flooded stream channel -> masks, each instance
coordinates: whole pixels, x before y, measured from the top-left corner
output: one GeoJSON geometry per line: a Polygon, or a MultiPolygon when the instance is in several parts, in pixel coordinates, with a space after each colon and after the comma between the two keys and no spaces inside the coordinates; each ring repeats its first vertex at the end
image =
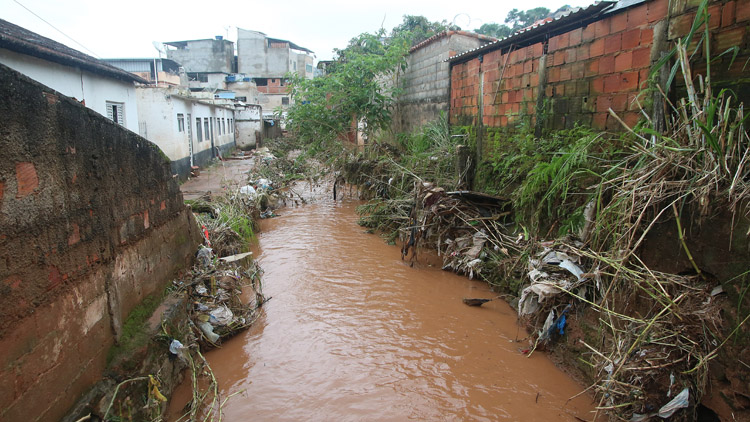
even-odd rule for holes
{"type": "MultiPolygon", "coordinates": [[[[462,297],[494,297],[485,283],[470,280],[420,262],[413,268],[401,260],[399,247],[387,245],[379,236],[367,234],[357,225],[356,202],[327,202],[280,210],[281,217],[264,221],[255,253],[264,271],[264,293],[271,298],[263,315],[252,328],[224,343],[223,347],[206,354],[225,397],[240,392],[229,399],[223,409],[224,420],[325,421],[475,420],[562,421],[591,420],[593,406],[588,395],[566,402],[584,388],[560,371],[540,352],[528,359],[518,351],[528,345],[513,340],[527,335],[517,329],[515,312],[502,301],[492,301],[477,309],[462,304],[462,297]]],[[[174,407],[184,404],[190,388],[188,381],[178,388],[174,407]]]]}

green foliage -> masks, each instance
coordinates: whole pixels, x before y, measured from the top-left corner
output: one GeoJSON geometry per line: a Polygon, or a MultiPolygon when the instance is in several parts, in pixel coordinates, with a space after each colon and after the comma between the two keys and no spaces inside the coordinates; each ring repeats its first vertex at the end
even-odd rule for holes
{"type": "Polygon", "coordinates": [[[567,5],[562,7],[552,14],[549,9],[543,7],[539,7],[523,11],[516,9],[512,9],[505,18],[505,24],[500,24],[492,22],[483,24],[480,28],[474,30],[474,32],[498,38],[504,38],[509,36],[521,29],[531,25],[535,22],[560,12],[570,9],[567,5]]]}
{"type": "Polygon", "coordinates": [[[483,24],[478,28],[473,31],[477,33],[501,39],[512,35],[513,31],[511,28],[506,25],[496,23],[492,22],[483,24]]]}
{"type": "Polygon", "coordinates": [[[361,121],[365,124],[364,133],[369,135],[388,126],[391,119],[391,107],[398,91],[397,74],[406,67],[406,56],[409,46],[407,38],[399,37],[385,40],[383,30],[376,34],[363,33],[352,40],[346,49],[337,51],[338,57],[329,68],[329,73],[324,76],[313,79],[306,79],[297,75],[292,75],[289,85],[294,104],[289,110],[287,127],[301,139],[308,142],[334,138],[350,131],[353,125],[361,121]]]}
{"type": "Polygon", "coordinates": [[[447,30],[460,30],[461,28],[444,20],[440,22],[431,22],[423,16],[408,15],[404,15],[402,23],[392,29],[391,34],[392,38],[404,37],[408,39],[411,46],[415,45],[432,36],[447,30]]]}

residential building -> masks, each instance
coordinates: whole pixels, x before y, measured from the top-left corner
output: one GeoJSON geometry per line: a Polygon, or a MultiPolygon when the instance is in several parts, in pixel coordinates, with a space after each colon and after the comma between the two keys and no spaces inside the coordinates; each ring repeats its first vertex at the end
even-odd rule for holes
{"type": "Polygon", "coordinates": [[[228,75],[235,73],[234,58],[234,43],[218,35],[214,39],[207,39],[165,42],[167,58],[180,64],[187,71],[190,89],[203,89],[222,90],[226,88],[226,80],[228,75]]]}
{"type": "Polygon", "coordinates": [[[302,77],[310,79],[314,78],[314,52],[306,48],[287,40],[268,37],[262,32],[238,28],[237,51],[238,72],[250,76],[255,83],[259,94],[259,102],[267,112],[279,108],[285,109],[292,103],[288,92],[286,76],[291,73],[295,73],[302,77]]]}
{"type": "Polygon", "coordinates": [[[236,145],[235,140],[236,132],[234,105],[218,104],[212,101],[195,97],[185,88],[173,87],[140,86],[137,90],[139,108],[140,135],[159,146],[170,159],[173,173],[184,179],[188,177],[193,166],[204,166],[212,159],[227,152],[236,145]]]}
{"type": "Polygon", "coordinates": [[[72,97],[89,108],[125,127],[134,132],[138,132],[138,113],[135,89],[135,83],[149,83],[144,78],[110,65],[100,60],[4,20],[0,19],[0,63],[5,65],[67,96],[72,97]]]}
{"type": "Polygon", "coordinates": [[[113,58],[111,59],[101,59],[106,63],[146,79],[150,84],[173,85],[181,85],[180,74],[181,65],[175,61],[163,58],[113,58]]]}

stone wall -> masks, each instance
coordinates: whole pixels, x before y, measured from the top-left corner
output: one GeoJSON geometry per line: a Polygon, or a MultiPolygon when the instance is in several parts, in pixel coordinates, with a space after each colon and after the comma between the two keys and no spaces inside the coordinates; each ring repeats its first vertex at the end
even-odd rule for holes
{"type": "MultiPolygon", "coordinates": [[[[495,128],[512,127],[526,118],[528,125],[552,129],[571,128],[577,123],[595,128],[616,131],[623,130],[621,124],[607,112],[611,107],[626,124],[635,124],[641,116],[639,105],[647,107],[651,100],[639,93],[648,86],[649,72],[664,52],[671,48],[673,41],[689,32],[699,0],[649,0],[614,12],[586,25],[552,36],[548,40],[516,48],[497,49],[454,63],[451,70],[451,124],[495,128]]],[[[731,47],[739,47],[739,54],[730,67],[731,53],[712,63],[713,81],[718,84],[732,83],[747,101],[748,84],[735,84],[742,78],[749,80],[742,69],[750,54],[748,27],[750,20],[750,1],[712,1],[709,7],[712,55],[716,56],[731,47]]],[[[698,54],[695,72],[705,71],[698,54]]]]}
{"type": "Polygon", "coordinates": [[[0,262],[0,380],[0,420],[58,420],[83,392],[100,378],[108,350],[120,333],[123,320],[142,299],[152,293],[161,293],[173,274],[190,263],[200,237],[191,213],[185,207],[176,181],[172,178],[168,159],[153,144],[70,99],[35,82],[6,67],[0,65],[0,147],[4,153],[0,165],[0,248],[3,252],[0,262]]]}

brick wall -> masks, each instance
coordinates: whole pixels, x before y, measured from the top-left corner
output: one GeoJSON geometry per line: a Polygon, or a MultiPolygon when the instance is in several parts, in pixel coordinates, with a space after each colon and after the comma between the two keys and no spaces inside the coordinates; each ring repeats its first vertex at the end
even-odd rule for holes
{"type": "MultiPolygon", "coordinates": [[[[451,124],[491,127],[509,127],[524,117],[533,126],[539,121],[544,128],[553,129],[569,128],[578,123],[598,129],[622,130],[620,123],[607,112],[611,108],[628,124],[635,124],[640,117],[638,105],[647,102],[639,93],[646,86],[650,70],[663,51],[671,47],[672,43],[655,41],[655,32],[663,32],[668,42],[688,33],[694,18],[698,0],[682,0],[670,2],[666,0],[651,0],[603,17],[595,22],[552,36],[546,41],[518,48],[491,51],[454,64],[451,69],[451,124]]],[[[713,65],[714,82],[730,84],[743,76],[742,67],[748,57],[748,25],[750,21],[750,1],[713,1],[710,7],[711,44],[715,55],[733,46],[740,46],[741,53],[730,70],[728,55],[713,65]]],[[[696,71],[706,71],[697,60],[696,71]]]]}
{"type": "Polygon", "coordinates": [[[74,101],[28,79],[6,67],[0,65],[0,147],[3,152],[0,173],[0,313],[0,420],[59,420],[73,402],[102,375],[107,353],[129,312],[147,295],[161,291],[174,273],[190,262],[200,236],[190,213],[184,206],[176,181],[172,179],[168,160],[156,146],[74,101]]]}

